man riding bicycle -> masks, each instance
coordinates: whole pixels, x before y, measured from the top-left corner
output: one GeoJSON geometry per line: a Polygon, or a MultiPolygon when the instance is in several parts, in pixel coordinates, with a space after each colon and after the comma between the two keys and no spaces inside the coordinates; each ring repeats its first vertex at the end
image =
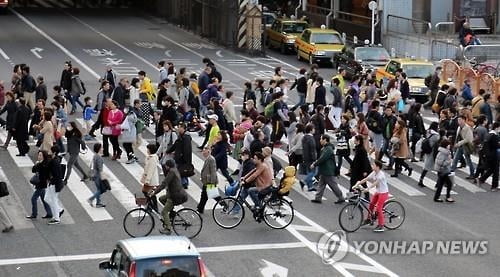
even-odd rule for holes
{"type": "Polygon", "coordinates": [[[273,187],[272,185],[273,181],[273,177],[268,167],[264,162],[264,155],[260,152],[256,152],[253,157],[256,167],[256,168],[243,177],[241,181],[242,186],[245,186],[246,183],[251,183],[255,180],[255,187],[251,187],[247,190],[250,196],[255,204],[255,209],[259,209],[261,200],[267,195],[272,192],[273,187]]]}
{"type": "Polygon", "coordinates": [[[164,189],[166,189],[166,194],[160,197],[159,200],[164,206],[164,207],[161,213],[162,215],[164,224],[163,229],[159,230],[161,234],[171,235],[171,227],[170,214],[174,207],[174,206],[179,205],[187,201],[187,194],[181,184],[180,174],[179,173],[175,166],[175,162],[172,160],[166,160],[165,165],[166,176],[160,185],[149,193],[149,197],[153,197],[164,189]]]}
{"type": "MultiPolygon", "coordinates": [[[[383,207],[389,196],[389,193],[387,181],[385,173],[381,170],[383,165],[381,161],[375,160],[372,166],[373,171],[365,178],[357,182],[353,188],[360,189],[362,184],[366,183],[368,180],[371,184],[367,188],[361,190],[367,193],[372,187],[376,187],[376,193],[372,197],[370,202],[369,209],[371,214],[376,206],[378,225],[373,231],[376,232],[384,232],[384,220],[383,207]]],[[[365,219],[365,224],[371,224],[371,218],[365,219]]]]}

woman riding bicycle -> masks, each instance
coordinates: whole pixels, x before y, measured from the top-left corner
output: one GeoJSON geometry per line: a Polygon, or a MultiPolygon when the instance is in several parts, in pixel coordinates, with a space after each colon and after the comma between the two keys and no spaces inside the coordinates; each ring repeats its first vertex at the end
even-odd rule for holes
{"type": "MultiPolygon", "coordinates": [[[[367,193],[371,187],[376,187],[376,192],[373,196],[370,203],[369,208],[370,214],[374,209],[376,205],[378,223],[377,227],[372,231],[377,232],[384,232],[384,220],[383,207],[388,198],[389,194],[388,186],[386,177],[385,173],[381,170],[383,165],[381,161],[375,160],[372,166],[373,171],[365,178],[357,182],[353,188],[360,188],[362,184],[366,183],[368,180],[371,184],[367,188],[361,190],[367,193]]],[[[371,218],[365,219],[365,224],[371,224],[371,218]]]]}
{"type": "Polygon", "coordinates": [[[164,224],[163,229],[159,230],[161,234],[171,235],[171,228],[170,213],[173,209],[175,205],[179,205],[187,201],[187,194],[181,184],[181,181],[179,173],[175,166],[175,162],[172,160],[166,160],[164,167],[167,174],[161,184],[156,188],[149,193],[149,198],[154,196],[164,189],[166,189],[166,194],[160,197],[159,200],[164,206],[164,207],[161,213],[163,218],[164,224]]]}

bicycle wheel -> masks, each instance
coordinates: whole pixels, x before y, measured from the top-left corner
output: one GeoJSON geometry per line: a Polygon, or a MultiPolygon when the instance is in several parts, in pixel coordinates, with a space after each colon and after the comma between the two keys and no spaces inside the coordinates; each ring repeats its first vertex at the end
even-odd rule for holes
{"type": "Polygon", "coordinates": [[[173,229],[176,234],[181,236],[185,236],[189,238],[193,238],[199,234],[202,228],[203,220],[198,212],[190,208],[184,208],[176,211],[174,218],[172,219],[172,223],[173,229]]]}
{"type": "Polygon", "coordinates": [[[354,203],[349,203],[342,208],[339,214],[339,222],[340,226],[344,231],[349,232],[354,232],[360,228],[362,224],[363,218],[363,210],[358,204],[354,203]]]}
{"type": "Polygon", "coordinates": [[[405,219],[405,210],[402,204],[399,202],[395,200],[390,200],[386,202],[385,203],[383,209],[384,216],[385,220],[384,226],[388,229],[392,229],[391,230],[399,228],[403,223],[405,219]]]}
{"type": "Polygon", "coordinates": [[[240,224],[244,218],[245,212],[241,203],[237,199],[230,197],[225,197],[227,198],[220,199],[214,206],[212,211],[212,215],[216,224],[225,229],[230,229],[234,228],[240,224]]]}
{"type": "Polygon", "coordinates": [[[137,208],[128,212],[125,216],[123,222],[123,226],[125,231],[129,236],[133,237],[137,237],[148,236],[152,231],[155,225],[155,222],[153,216],[150,212],[143,208],[137,208]]]}
{"type": "Polygon", "coordinates": [[[294,215],[294,210],[292,205],[287,201],[283,199],[270,199],[264,204],[263,213],[263,218],[265,223],[270,227],[274,229],[282,229],[287,227],[293,221],[294,215]]]}

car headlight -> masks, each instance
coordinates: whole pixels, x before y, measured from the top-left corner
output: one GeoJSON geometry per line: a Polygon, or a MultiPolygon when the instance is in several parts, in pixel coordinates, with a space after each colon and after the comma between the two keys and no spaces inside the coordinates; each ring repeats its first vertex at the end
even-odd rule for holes
{"type": "Polygon", "coordinates": [[[418,93],[422,92],[422,88],[420,87],[410,87],[410,92],[414,93],[418,93]]]}
{"type": "Polygon", "coordinates": [[[291,44],[295,42],[295,39],[287,39],[287,43],[290,43],[291,44]]]}
{"type": "Polygon", "coordinates": [[[326,52],[324,51],[316,51],[315,50],[314,55],[318,56],[322,56],[326,55],[326,52]]]}

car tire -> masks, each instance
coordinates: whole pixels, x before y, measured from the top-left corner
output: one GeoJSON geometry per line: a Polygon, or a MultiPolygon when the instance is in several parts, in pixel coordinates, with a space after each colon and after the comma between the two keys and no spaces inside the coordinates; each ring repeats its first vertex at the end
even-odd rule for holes
{"type": "Polygon", "coordinates": [[[285,46],[282,42],[280,45],[280,53],[284,55],[285,53],[286,55],[286,51],[285,46]]]}

